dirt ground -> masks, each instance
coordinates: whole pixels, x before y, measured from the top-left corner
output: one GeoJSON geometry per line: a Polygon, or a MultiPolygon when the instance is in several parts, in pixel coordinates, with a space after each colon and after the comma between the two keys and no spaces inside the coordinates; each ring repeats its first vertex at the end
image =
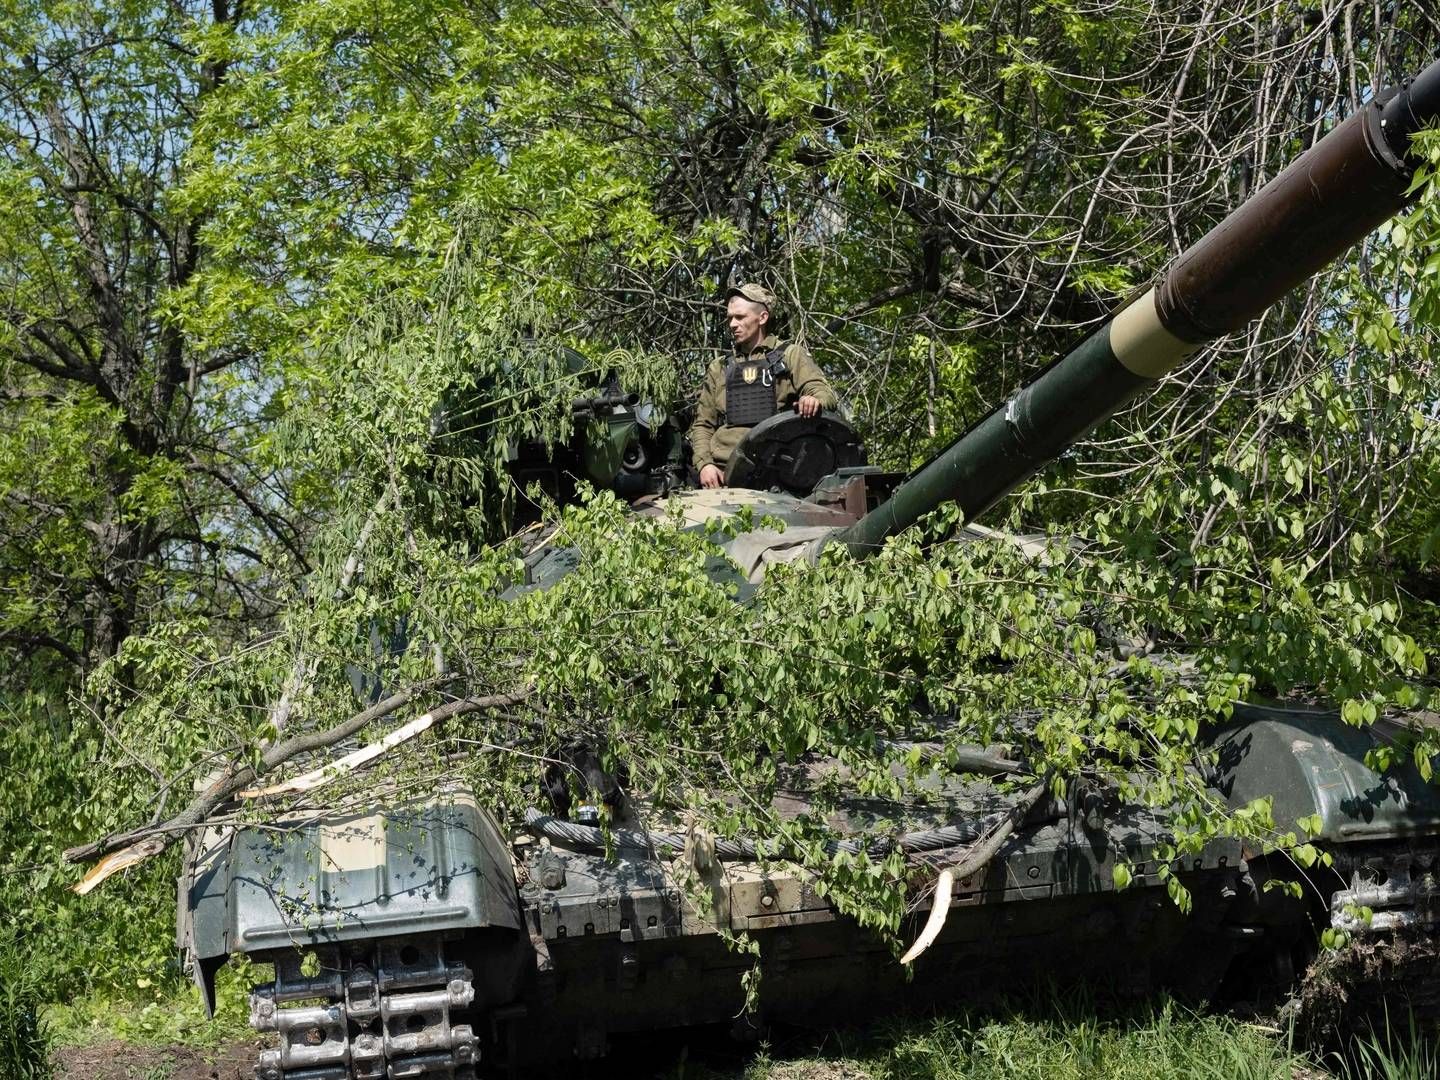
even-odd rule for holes
{"type": "Polygon", "coordinates": [[[211,1050],[199,1050],[181,1045],[146,1047],[118,1041],[110,1041],[86,1046],[61,1048],[53,1055],[59,1080],[253,1080],[258,1043],[246,1041],[211,1050]]]}

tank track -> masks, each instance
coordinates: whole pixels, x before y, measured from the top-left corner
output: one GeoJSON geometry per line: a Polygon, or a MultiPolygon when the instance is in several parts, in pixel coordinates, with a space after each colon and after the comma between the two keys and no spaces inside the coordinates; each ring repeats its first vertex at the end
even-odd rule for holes
{"type": "Polygon", "coordinates": [[[1440,851],[1424,845],[1414,848],[1356,846],[1337,857],[1336,867],[1346,887],[1334,891],[1328,902],[1331,927],[1350,935],[1350,943],[1335,952],[1321,951],[1281,1013],[1301,1040],[1315,1046],[1342,1047],[1349,1035],[1395,1028],[1403,1031],[1409,1022],[1430,1033],[1440,1028],[1440,885],[1440,851]]]}
{"type": "Polygon", "coordinates": [[[312,961],[295,949],[274,956],[276,980],[252,991],[250,1023],[257,1031],[279,1035],[279,1047],[261,1050],[254,1075],[262,1080],[474,1080],[479,1044],[470,1024],[453,1024],[454,1016],[474,1003],[473,972],[462,963],[446,959],[443,940],[424,936],[387,939],[314,949],[312,961]]]}

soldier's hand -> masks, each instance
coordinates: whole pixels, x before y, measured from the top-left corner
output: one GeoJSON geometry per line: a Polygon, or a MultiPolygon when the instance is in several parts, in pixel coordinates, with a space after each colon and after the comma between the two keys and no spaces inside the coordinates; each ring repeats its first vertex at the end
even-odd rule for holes
{"type": "Polygon", "coordinates": [[[822,408],[821,403],[815,396],[805,395],[800,397],[796,403],[796,409],[800,417],[811,418],[819,414],[822,408]]]}
{"type": "Polygon", "coordinates": [[[705,488],[717,488],[723,486],[723,473],[715,464],[707,464],[700,470],[700,483],[705,488]]]}

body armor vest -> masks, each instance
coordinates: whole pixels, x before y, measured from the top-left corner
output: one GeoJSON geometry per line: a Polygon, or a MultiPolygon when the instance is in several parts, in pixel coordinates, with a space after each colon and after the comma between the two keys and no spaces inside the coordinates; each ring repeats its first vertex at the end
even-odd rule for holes
{"type": "Polygon", "coordinates": [[[754,426],[779,411],[776,381],[788,371],[783,358],[783,346],[772,350],[763,357],[736,358],[728,366],[725,373],[726,395],[725,405],[726,423],[731,426],[744,427],[754,426]]]}

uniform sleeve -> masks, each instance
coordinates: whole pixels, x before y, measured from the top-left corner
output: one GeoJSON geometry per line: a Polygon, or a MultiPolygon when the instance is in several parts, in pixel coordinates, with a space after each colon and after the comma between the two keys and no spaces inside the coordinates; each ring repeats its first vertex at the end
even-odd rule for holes
{"type": "Polygon", "coordinates": [[[796,391],[799,396],[812,396],[819,400],[823,408],[834,410],[838,405],[838,397],[818,365],[803,346],[791,345],[786,352],[786,363],[789,368],[796,391]]]}
{"type": "Polygon", "coordinates": [[[711,464],[715,464],[712,446],[715,433],[721,423],[721,406],[723,387],[723,366],[715,362],[708,370],[698,403],[696,415],[689,433],[692,450],[692,463],[697,471],[711,464]]]}

